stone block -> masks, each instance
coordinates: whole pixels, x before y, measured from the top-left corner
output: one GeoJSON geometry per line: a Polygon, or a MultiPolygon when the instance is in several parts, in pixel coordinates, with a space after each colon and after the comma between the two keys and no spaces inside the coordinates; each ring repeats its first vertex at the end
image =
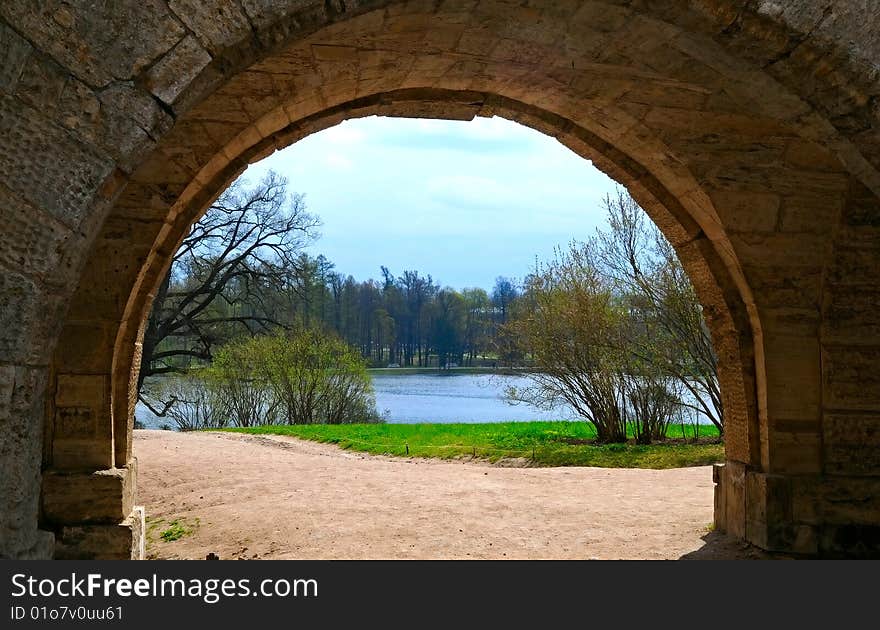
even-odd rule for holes
{"type": "MultiPolygon", "coordinates": [[[[114,158],[119,166],[127,172],[133,171],[137,165],[156,146],[156,140],[171,128],[174,120],[160,106],[149,92],[131,83],[117,83],[101,91],[98,97],[100,105],[100,126],[94,129],[97,141],[103,150],[114,158]]],[[[87,124],[76,121],[76,113],[68,113],[68,125],[72,119],[76,125],[81,128],[87,124]]]]}
{"type": "MultiPolygon", "coordinates": [[[[49,560],[53,558],[55,545],[55,534],[49,531],[37,530],[35,535],[33,544],[23,552],[19,553],[16,557],[21,560],[49,560]]],[[[0,557],[2,557],[3,553],[0,553],[0,557]]]]}
{"type": "Polygon", "coordinates": [[[113,465],[114,457],[112,441],[110,433],[110,423],[106,422],[101,425],[103,433],[100,437],[95,437],[88,439],[62,438],[56,438],[52,445],[51,460],[53,468],[60,470],[90,470],[106,468],[113,465]]]}
{"type": "Polygon", "coordinates": [[[749,472],[746,479],[748,513],[746,531],[746,540],[764,549],[775,551],[814,554],[818,551],[819,545],[818,532],[814,525],[796,521],[793,516],[793,480],[798,478],[787,475],[783,475],[749,472]]]}
{"type": "Polygon", "coordinates": [[[57,377],[55,401],[55,413],[54,436],[56,440],[62,439],[85,440],[96,437],[98,433],[100,420],[106,416],[105,411],[107,396],[107,388],[106,377],[99,375],[78,375],[62,374],[57,377]]]}
{"type": "Polygon", "coordinates": [[[202,69],[210,63],[212,57],[198,42],[193,36],[187,36],[182,40],[157,63],[148,71],[146,83],[149,90],[168,105],[173,104],[179,94],[183,91],[202,69]]]}
{"type": "Polygon", "coordinates": [[[826,413],[823,420],[823,440],[825,472],[836,475],[869,475],[880,476],[880,414],[872,413],[826,413]]]}
{"type": "MultiPolygon", "coordinates": [[[[818,266],[801,268],[794,274],[790,268],[761,264],[744,265],[743,269],[755,296],[756,301],[762,310],[782,308],[812,310],[818,315],[824,279],[822,266],[818,266]]],[[[798,331],[788,329],[787,334],[796,335],[798,331]]]]}
{"type": "MultiPolygon", "coordinates": [[[[880,311],[877,307],[880,302],[880,286],[863,277],[861,283],[826,283],[824,295],[826,306],[823,315],[823,340],[827,343],[846,343],[850,341],[859,342],[865,339],[880,339],[880,311]]],[[[861,266],[854,267],[849,277],[876,274],[880,266],[880,259],[866,258],[861,266]]]]}
{"type": "Polygon", "coordinates": [[[821,524],[822,517],[821,504],[821,499],[819,491],[820,485],[820,477],[809,475],[799,475],[791,478],[791,517],[793,522],[816,526],[821,524]]]}
{"type": "Polygon", "coordinates": [[[38,529],[39,495],[45,389],[47,380],[46,369],[38,369],[9,365],[0,365],[0,558],[46,557],[40,553],[44,548],[44,536],[38,529]]]}
{"type": "Polygon", "coordinates": [[[195,33],[203,45],[212,53],[216,53],[249,35],[251,31],[250,23],[236,2],[207,3],[201,0],[170,0],[168,4],[172,11],[189,29],[195,33]]]}
{"type": "Polygon", "coordinates": [[[768,328],[776,330],[785,330],[796,336],[806,337],[819,335],[821,315],[815,308],[804,308],[786,305],[772,308],[758,308],[758,313],[761,320],[768,328]]]}
{"type": "Polygon", "coordinates": [[[0,23],[0,89],[9,93],[13,93],[26,62],[33,49],[31,45],[6,24],[0,23]]]}
{"type": "Polygon", "coordinates": [[[320,7],[323,18],[324,3],[313,0],[274,0],[242,0],[241,4],[252,22],[259,27],[265,27],[288,15],[311,5],[316,8],[320,7]]]}
{"type": "Polygon", "coordinates": [[[818,488],[823,525],[880,526],[880,477],[851,477],[825,476],[818,488]]]}
{"type": "Polygon", "coordinates": [[[773,419],[769,434],[769,466],[767,470],[773,473],[800,474],[821,472],[822,458],[821,429],[818,420],[787,420],[773,419]]]}
{"type": "Polygon", "coordinates": [[[839,160],[835,157],[833,153],[813,142],[799,138],[791,140],[786,150],[785,157],[786,162],[791,165],[796,167],[814,170],[823,170],[827,171],[842,170],[839,160]]]}
{"type": "Polygon", "coordinates": [[[820,542],[818,529],[814,526],[805,524],[787,523],[775,529],[772,535],[772,544],[771,549],[777,549],[792,553],[808,555],[814,555],[819,552],[820,542]]]}
{"type": "Polygon", "coordinates": [[[880,363],[880,345],[867,344],[839,345],[827,344],[823,346],[822,359],[824,386],[824,403],[826,407],[837,410],[875,412],[880,406],[880,371],[877,367],[880,363]]]}
{"type": "Polygon", "coordinates": [[[27,275],[37,276],[41,282],[52,285],[71,281],[73,275],[70,271],[70,256],[79,249],[80,239],[64,224],[42,213],[4,187],[0,187],[0,220],[6,229],[0,234],[0,264],[7,269],[17,268],[27,275]]]}
{"type": "Polygon", "coordinates": [[[750,542],[764,549],[768,548],[766,491],[766,479],[764,475],[746,474],[745,479],[745,489],[746,519],[745,538],[750,542]]]}
{"type": "Polygon", "coordinates": [[[102,470],[89,473],[85,472],[47,471],[43,472],[42,496],[42,516],[50,522],[67,524],[84,523],[117,523],[125,518],[132,510],[134,503],[134,488],[136,472],[136,463],[133,459],[127,467],[102,470]]]}
{"type": "Polygon", "coordinates": [[[730,241],[744,266],[770,266],[796,276],[806,269],[817,267],[817,257],[828,248],[829,238],[827,234],[773,232],[769,234],[759,233],[737,233],[731,235],[730,241]]]}
{"type": "Polygon", "coordinates": [[[286,111],[283,107],[278,107],[261,118],[254,124],[262,137],[267,137],[282,130],[291,124],[290,119],[286,111]]]}
{"type": "Polygon", "coordinates": [[[69,76],[65,70],[50,59],[37,55],[30,55],[19,78],[16,93],[17,97],[37,110],[45,113],[54,114],[58,106],[62,92],[69,76]]]}
{"type": "Polygon", "coordinates": [[[110,359],[107,355],[107,349],[112,347],[116,331],[113,322],[68,321],[59,340],[58,347],[55,357],[55,368],[60,372],[69,372],[75,370],[80,370],[97,373],[109,369],[110,359]]]}
{"type": "Polygon", "coordinates": [[[5,361],[20,363],[26,363],[30,357],[30,348],[33,344],[33,337],[40,332],[41,296],[37,285],[32,279],[20,274],[5,270],[0,276],[0,356],[5,361]]]}
{"type": "Polygon", "coordinates": [[[812,195],[800,194],[784,196],[780,210],[780,226],[783,231],[790,232],[806,232],[822,234],[827,233],[829,223],[835,220],[842,211],[844,196],[837,194],[812,195]]]}
{"type": "Polygon", "coordinates": [[[54,404],[54,430],[51,460],[54,468],[68,470],[92,470],[113,467],[112,432],[109,403],[109,380],[105,375],[58,374],[54,404]]]}
{"type": "Polygon", "coordinates": [[[776,194],[727,190],[716,190],[709,193],[717,213],[729,230],[744,232],[771,232],[775,230],[778,222],[780,203],[780,197],[776,194]]]}
{"type": "Polygon", "coordinates": [[[816,421],[820,417],[821,395],[821,376],[819,343],[817,338],[791,336],[772,331],[765,330],[764,336],[768,415],[772,418],[799,419],[816,421]]]}
{"type": "Polygon", "coordinates": [[[728,461],[723,468],[724,478],[722,483],[725,510],[724,521],[727,533],[738,538],[744,538],[746,534],[746,466],[738,462],[728,461]]]}
{"type": "Polygon", "coordinates": [[[91,209],[95,193],[114,168],[111,161],[73,138],[67,130],[55,124],[42,113],[25,105],[13,97],[0,95],[0,182],[37,207],[49,213],[70,228],[76,229],[91,209]]]}
{"type": "Polygon", "coordinates": [[[162,0],[143,0],[125,5],[124,10],[117,3],[70,3],[59,0],[49,0],[39,3],[3,2],[0,6],[0,13],[40,49],[50,54],[79,77],[93,85],[106,85],[115,80],[132,78],[167,50],[185,34],[184,28],[170,13],[162,0]]]}
{"type": "Polygon", "coordinates": [[[144,559],[144,507],[136,506],[125,520],[117,524],[102,524],[63,526],[56,536],[55,559],[78,560],[109,560],[144,559]]]}
{"type": "Polygon", "coordinates": [[[720,532],[727,532],[724,487],[724,464],[715,464],[713,467],[714,499],[714,525],[716,530],[720,532]]]}

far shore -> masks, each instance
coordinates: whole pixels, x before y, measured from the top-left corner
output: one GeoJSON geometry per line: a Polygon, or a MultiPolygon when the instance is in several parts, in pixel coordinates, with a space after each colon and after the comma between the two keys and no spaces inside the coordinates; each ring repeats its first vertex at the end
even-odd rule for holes
{"type": "Polygon", "coordinates": [[[516,375],[533,373],[539,371],[531,367],[497,367],[485,366],[440,368],[436,367],[399,367],[369,368],[368,371],[371,375],[402,375],[425,374],[464,375],[471,374],[483,374],[516,375]]]}

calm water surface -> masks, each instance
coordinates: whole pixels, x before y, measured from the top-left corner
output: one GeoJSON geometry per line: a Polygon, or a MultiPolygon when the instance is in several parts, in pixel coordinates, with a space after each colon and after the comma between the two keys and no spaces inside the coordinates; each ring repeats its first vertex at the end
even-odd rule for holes
{"type": "MultiPolygon", "coordinates": [[[[539,410],[525,404],[511,405],[504,400],[504,389],[510,386],[521,387],[528,384],[528,376],[506,376],[487,374],[401,374],[379,374],[373,376],[377,410],[391,423],[480,423],[510,421],[571,420],[577,419],[572,409],[566,405],[550,410],[539,410]]],[[[175,425],[172,419],[155,417],[144,405],[138,403],[137,418],[147,428],[160,428],[164,425],[175,425]]]]}
{"type": "MultiPolygon", "coordinates": [[[[551,411],[542,411],[526,405],[511,405],[504,401],[504,389],[511,385],[520,387],[526,384],[527,377],[484,374],[473,375],[463,374],[448,375],[428,374],[388,375],[373,375],[377,409],[389,423],[476,423],[510,421],[556,420],[572,420],[575,416],[569,408],[561,407],[551,411]]],[[[155,417],[143,404],[138,403],[136,417],[147,428],[160,428],[164,425],[173,425],[173,419],[155,417]]]]}
{"type": "Polygon", "coordinates": [[[483,374],[475,375],[436,375],[428,374],[406,375],[383,375],[373,376],[377,408],[389,423],[477,423],[507,421],[569,420],[575,417],[571,409],[567,407],[560,407],[551,411],[542,411],[527,405],[511,405],[504,400],[504,389],[509,386],[522,387],[528,383],[527,377],[483,374]]]}

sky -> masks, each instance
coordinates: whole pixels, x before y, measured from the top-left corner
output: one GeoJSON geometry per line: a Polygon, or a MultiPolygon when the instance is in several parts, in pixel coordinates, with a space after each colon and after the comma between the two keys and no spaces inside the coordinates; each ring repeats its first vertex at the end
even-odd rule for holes
{"type": "Polygon", "coordinates": [[[605,219],[600,203],[617,185],[588,162],[549,136],[502,118],[477,118],[470,122],[420,119],[373,117],[350,120],[312,135],[250,166],[242,177],[255,184],[270,168],[288,179],[288,190],[304,194],[307,209],[321,218],[320,238],[308,249],[312,255],[322,254],[335,264],[337,272],[362,280],[380,278],[383,264],[396,276],[409,269],[432,275],[436,283],[456,288],[479,287],[491,290],[497,276],[521,278],[534,268],[535,261],[551,259],[555,248],[592,235],[605,219]]]}

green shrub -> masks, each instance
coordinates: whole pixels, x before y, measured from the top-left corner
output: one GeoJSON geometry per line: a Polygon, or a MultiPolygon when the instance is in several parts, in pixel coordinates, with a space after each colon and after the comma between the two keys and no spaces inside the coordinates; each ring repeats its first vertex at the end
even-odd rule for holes
{"type": "Polygon", "coordinates": [[[225,346],[218,351],[210,368],[206,370],[206,380],[216,399],[232,425],[243,427],[279,423],[294,424],[344,424],[382,421],[376,410],[371,380],[364,361],[356,350],[337,337],[313,330],[302,330],[294,332],[244,340],[225,346]]]}

